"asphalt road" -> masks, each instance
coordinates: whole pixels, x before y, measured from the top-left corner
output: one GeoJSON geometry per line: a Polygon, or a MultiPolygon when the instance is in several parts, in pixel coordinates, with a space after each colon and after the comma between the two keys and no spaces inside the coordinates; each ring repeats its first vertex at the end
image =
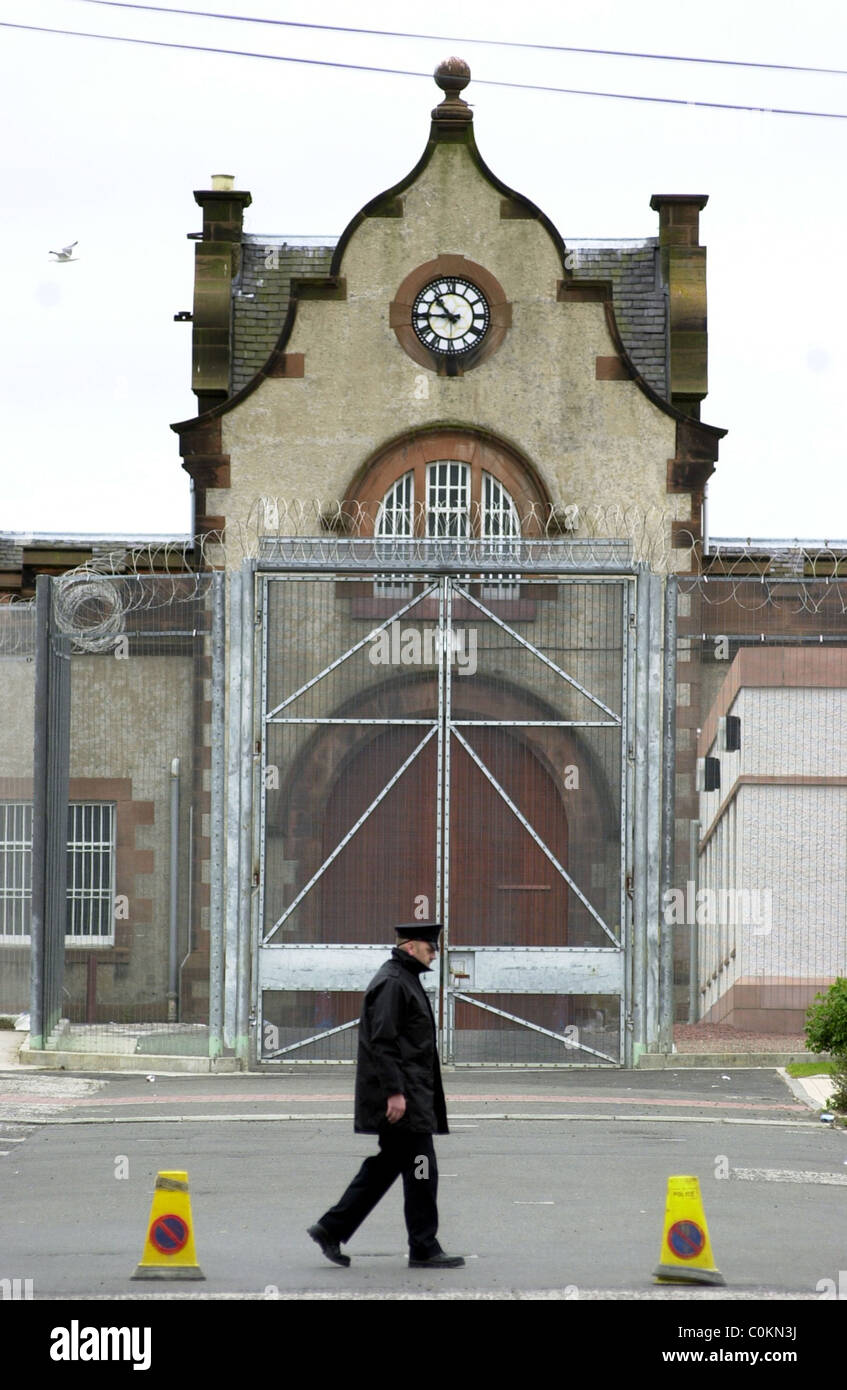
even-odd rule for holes
{"type": "Polygon", "coordinates": [[[847,1132],[822,1125],[773,1070],[630,1072],[582,1069],[574,1072],[473,1070],[446,1074],[452,1134],[439,1140],[441,1244],[467,1257],[465,1269],[434,1273],[407,1269],[400,1183],[352,1239],[348,1271],[329,1264],[304,1231],[339,1194],[376,1141],[352,1134],[352,1069],[311,1068],[278,1074],[216,1077],[119,1075],[89,1077],[22,1071],[0,1074],[0,1279],[32,1280],[33,1299],[197,1295],[207,1298],[465,1298],[794,1298],[814,1301],[846,1268],[847,1132]],[[157,1171],[184,1168],[189,1172],[195,1237],[205,1283],[152,1287],[129,1280],[141,1255],[157,1171]],[[724,1289],[656,1287],[652,1276],[660,1251],[667,1179],[675,1173],[698,1176],[716,1264],[727,1281],[724,1289]]]}

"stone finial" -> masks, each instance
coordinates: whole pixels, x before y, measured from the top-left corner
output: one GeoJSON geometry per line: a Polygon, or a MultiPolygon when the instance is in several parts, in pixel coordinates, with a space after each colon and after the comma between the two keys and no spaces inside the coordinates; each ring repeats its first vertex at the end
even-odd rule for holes
{"type": "Polygon", "coordinates": [[[443,61],[439,64],[434,73],[434,79],[439,87],[446,93],[453,92],[458,93],[468,85],[471,76],[469,65],[462,59],[454,56],[443,61]]]}
{"type": "Polygon", "coordinates": [[[437,85],[445,94],[444,100],[432,111],[432,119],[438,124],[454,127],[470,124],[474,118],[470,108],[459,94],[468,85],[471,75],[469,66],[462,58],[451,57],[439,63],[434,73],[434,79],[437,85]]]}

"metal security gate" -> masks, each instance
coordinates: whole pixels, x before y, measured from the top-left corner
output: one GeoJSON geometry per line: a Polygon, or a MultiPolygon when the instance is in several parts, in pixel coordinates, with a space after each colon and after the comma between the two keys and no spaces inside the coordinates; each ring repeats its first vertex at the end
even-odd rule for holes
{"type": "Polygon", "coordinates": [[[258,796],[258,937],[256,989],[261,1061],[353,1060],[362,992],[388,952],[396,922],[435,919],[445,922],[445,949],[430,985],[446,1063],[620,1063],[624,1057],[630,903],[631,661],[636,586],[630,577],[521,574],[470,579],[461,575],[278,575],[259,576],[257,595],[261,624],[258,796]]]}
{"type": "Polygon", "coordinates": [[[628,583],[616,579],[535,579],[527,584],[473,588],[458,581],[447,581],[447,631],[478,633],[478,689],[448,670],[445,680],[445,850],[444,919],[446,924],[445,1059],[456,1063],[619,1061],[622,1053],[626,863],[627,766],[626,751],[628,583]]]}

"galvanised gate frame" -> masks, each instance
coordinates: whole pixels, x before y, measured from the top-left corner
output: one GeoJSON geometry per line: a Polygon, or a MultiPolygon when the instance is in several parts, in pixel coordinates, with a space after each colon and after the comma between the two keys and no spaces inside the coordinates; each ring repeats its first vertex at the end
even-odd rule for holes
{"type": "MultiPolygon", "coordinates": [[[[418,789],[433,783],[431,888],[420,916],[446,922],[441,975],[432,980],[444,1062],[631,1063],[641,1051],[658,1046],[669,1025],[670,998],[659,989],[668,972],[668,942],[660,959],[659,918],[662,776],[662,579],[626,564],[619,545],[608,542],[608,558],[575,554],[575,542],[543,544],[509,542],[509,576],[500,549],[478,542],[405,543],[341,542],[334,538],[330,568],[317,542],[292,541],[266,561],[248,562],[232,582],[232,671],[240,675],[240,701],[230,701],[229,863],[239,862],[238,883],[229,875],[226,1030],[252,1062],[350,1060],[360,992],[386,957],[391,922],[413,917],[413,904],[360,933],[362,871],[326,890],[354,853],[376,875],[385,813],[416,775],[418,789]],[[576,868],[537,825],[537,802],[520,798],[490,754],[517,746],[525,773],[529,732],[538,740],[593,739],[605,768],[616,764],[614,895],[607,871],[598,902],[590,871],[593,848],[576,868]],[[528,919],[522,939],[503,944],[490,924],[481,941],[458,908],[468,861],[457,864],[451,848],[463,798],[482,795],[488,821],[508,822],[536,867],[543,862],[552,883],[497,886],[563,895],[576,932],[562,938],[555,909],[528,919]],[[338,769],[353,760],[354,742],[398,736],[408,739],[356,803],[346,803],[334,837],[316,848],[314,816],[302,815],[310,834],[292,829],[305,782],[327,761],[315,748],[334,749],[338,769]],[[501,646],[489,659],[522,662],[522,679],[559,692],[561,709],[514,710],[516,682],[500,683],[501,711],[461,709],[469,685],[453,667],[451,635],[472,613],[501,646]],[[613,645],[614,695],[578,678],[537,639],[517,596],[532,592],[536,615],[554,596],[580,618],[584,669],[602,669],[584,614],[601,602],[616,621],[598,634],[613,645]],[[436,625],[431,679],[417,682],[419,708],[390,702],[416,682],[402,679],[386,702],[380,681],[357,694],[353,665],[404,621],[421,632],[424,619],[436,625]],[[358,603],[356,630],[327,632],[333,613],[353,611],[358,603]],[[273,849],[298,834],[309,864],[273,849]],[[607,1004],[601,1027],[579,1010],[582,1002],[607,1004]],[[311,650],[323,636],[326,651],[311,650]]],[[[578,825],[581,804],[575,797],[568,807],[569,825],[578,825]]],[[[552,800],[542,772],[536,772],[546,801],[552,800]]],[[[672,704],[665,661],[665,708],[672,704]]]]}

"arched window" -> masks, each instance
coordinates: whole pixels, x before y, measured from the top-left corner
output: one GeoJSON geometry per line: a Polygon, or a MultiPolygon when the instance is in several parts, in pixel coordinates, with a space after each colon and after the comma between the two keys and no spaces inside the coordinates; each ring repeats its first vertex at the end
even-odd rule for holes
{"type": "Polygon", "coordinates": [[[471,466],[468,462],[444,459],[427,463],[425,474],[425,498],[415,499],[415,470],[409,469],[389,487],[378,507],[375,525],[375,535],[386,538],[410,538],[420,533],[429,538],[464,538],[474,536],[486,541],[519,537],[521,533],[520,519],[514,501],[504,485],[486,470],[482,470],[480,503],[477,508],[472,507],[471,466]]]}
{"type": "Polygon", "coordinates": [[[389,538],[411,538],[414,534],[414,474],[410,469],[393,484],[383,498],[378,510],[375,525],[375,536],[389,538]]]}
{"type": "Polygon", "coordinates": [[[375,535],[387,538],[468,537],[489,540],[544,537],[552,510],[549,496],[530,463],[509,446],[477,430],[434,428],[395,441],[379,450],[361,467],[341,506],[351,533],[358,536],[375,535]]]}
{"type": "MultiPolygon", "coordinates": [[[[434,460],[425,466],[425,497],[422,508],[415,508],[415,470],[408,470],[390,486],[379,505],[374,528],[377,537],[389,539],[411,539],[418,533],[430,538],[476,538],[488,542],[498,542],[505,561],[514,559],[514,541],[521,536],[520,520],[514,501],[505,486],[489,472],[482,470],[479,504],[472,507],[472,479],[470,463],[454,460],[434,460]]],[[[514,575],[504,573],[482,588],[482,597],[502,599],[518,596],[518,586],[514,575]]],[[[411,576],[401,576],[394,580],[378,580],[378,592],[385,597],[403,598],[411,594],[411,576]]]]}
{"type": "MultiPolygon", "coordinates": [[[[476,539],[496,544],[504,559],[504,571],[514,568],[516,540],[544,536],[552,510],[549,497],[530,463],[508,446],[480,431],[434,428],[386,445],[364,465],[341,505],[348,529],[353,535],[402,540],[447,538],[476,539]]],[[[383,598],[409,595],[411,578],[398,576],[377,581],[377,590],[383,598]]],[[[494,583],[483,587],[484,596],[502,598],[517,597],[518,588],[507,571],[494,583]]]]}
{"type": "Polygon", "coordinates": [[[515,537],[521,534],[520,522],[515,504],[510,494],[499,480],[487,472],[483,472],[482,480],[483,484],[482,501],[481,530],[482,537],[487,540],[515,537]]]}
{"type": "MultiPolygon", "coordinates": [[[[374,531],[377,537],[389,539],[412,539],[415,533],[414,472],[409,469],[387,491],[379,506],[375,520],[374,531]]],[[[408,598],[412,592],[412,575],[399,575],[392,578],[378,579],[375,583],[375,594],[385,598],[408,598]]]]}

